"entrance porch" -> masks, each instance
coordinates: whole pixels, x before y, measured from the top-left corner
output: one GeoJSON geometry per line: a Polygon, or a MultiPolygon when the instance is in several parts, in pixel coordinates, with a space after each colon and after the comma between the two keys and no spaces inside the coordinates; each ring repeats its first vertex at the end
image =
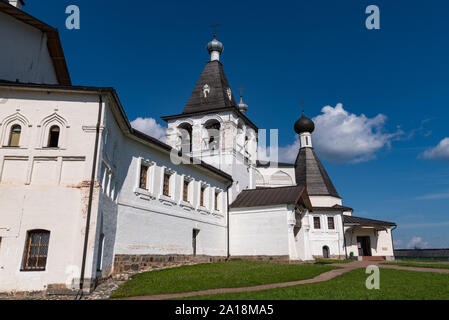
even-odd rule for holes
{"type": "Polygon", "coordinates": [[[358,260],[371,261],[375,261],[394,260],[394,252],[392,238],[392,230],[396,229],[396,224],[389,222],[344,215],[344,220],[345,244],[347,257],[357,257],[358,260]]]}

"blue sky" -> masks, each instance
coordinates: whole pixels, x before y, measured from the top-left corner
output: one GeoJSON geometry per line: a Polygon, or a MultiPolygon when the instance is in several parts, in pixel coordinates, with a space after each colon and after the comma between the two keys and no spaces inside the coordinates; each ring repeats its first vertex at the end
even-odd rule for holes
{"type": "Polygon", "coordinates": [[[232,88],[245,87],[245,102],[250,106],[247,114],[260,128],[279,129],[279,142],[286,152],[296,150],[293,123],[300,115],[300,99],[305,101],[306,114],[316,119],[317,131],[313,137],[314,144],[345,204],[355,209],[354,215],[398,222],[399,227],[394,234],[396,246],[449,247],[449,147],[447,123],[449,116],[449,44],[447,40],[449,3],[443,0],[415,1],[408,0],[334,1],[207,1],[148,1],[26,0],[25,11],[59,29],[73,84],[78,85],[111,86],[116,88],[130,120],[140,117],[154,119],[163,126],[160,116],[180,113],[209,57],[204,47],[213,35],[209,26],[215,20],[219,23],[218,38],[226,46],[221,60],[232,88]],[[365,7],[375,3],[380,9],[380,30],[367,30],[365,26],[365,7]],[[72,4],[78,5],[81,13],[81,30],[67,30],[65,8],[72,4]],[[354,134],[360,139],[354,147],[354,134]],[[427,157],[419,156],[428,150],[427,157]],[[440,144],[439,149],[428,151],[440,144]]]}

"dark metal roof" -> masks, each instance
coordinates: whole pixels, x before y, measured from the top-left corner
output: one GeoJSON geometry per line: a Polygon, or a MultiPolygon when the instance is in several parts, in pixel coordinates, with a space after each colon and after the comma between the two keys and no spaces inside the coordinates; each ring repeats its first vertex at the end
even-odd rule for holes
{"type": "Polygon", "coordinates": [[[352,216],[343,215],[343,219],[344,225],[357,225],[364,226],[362,225],[375,226],[396,226],[396,223],[392,222],[383,221],[364,218],[352,216]]]}
{"type": "MultiPolygon", "coordinates": [[[[114,88],[110,87],[75,86],[52,85],[46,84],[26,84],[0,80],[0,87],[17,88],[22,88],[36,90],[43,90],[41,89],[56,91],[75,91],[95,93],[102,94],[102,93],[106,94],[107,93],[111,94],[115,102],[113,105],[117,105],[119,113],[125,125],[126,130],[133,136],[141,140],[159,148],[167,152],[171,152],[173,148],[161,141],[153,137],[147,135],[135,129],[131,126],[118,96],[114,88]]],[[[232,177],[228,174],[201,160],[190,158],[190,162],[201,167],[223,178],[228,181],[233,181],[232,177]]]]}
{"type": "Polygon", "coordinates": [[[188,101],[183,110],[182,114],[160,117],[165,121],[199,115],[229,111],[233,112],[247,124],[255,130],[258,131],[258,127],[244,114],[238,109],[233,93],[230,100],[227,91],[230,86],[224,72],[222,64],[218,61],[209,61],[206,65],[188,101]],[[208,97],[204,99],[202,91],[205,84],[209,85],[210,91],[208,97]]]}
{"type": "Polygon", "coordinates": [[[307,198],[305,201],[309,209],[312,210],[311,204],[308,198],[307,189],[301,186],[290,186],[286,187],[266,188],[251,189],[242,191],[230,206],[230,208],[238,208],[253,207],[286,204],[297,204],[303,195],[307,198]]]}
{"type": "Polygon", "coordinates": [[[226,107],[237,106],[233,96],[233,94],[230,101],[227,93],[227,89],[230,88],[229,84],[224,72],[222,65],[219,61],[209,61],[206,65],[182,113],[192,113],[226,107]],[[204,98],[202,93],[203,87],[206,84],[210,87],[210,92],[206,99],[204,98]]]}
{"type": "Polygon", "coordinates": [[[326,195],[339,197],[338,192],[337,192],[324,167],[314,151],[313,148],[306,147],[300,149],[295,164],[295,172],[296,182],[298,185],[307,186],[307,188],[309,195],[326,195]]]}
{"type": "Polygon", "coordinates": [[[258,160],[257,159],[256,165],[257,167],[262,168],[266,168],[271,166],[279,168],[282,167],[294,167],[295,165],[290,163],[276,162],[262,162],[258,160]]]}
{"type": "Polygon", "coordinates": [[[60,85],[71,85],[71,80],[59,35],[58,30],[48,25],[23,11],[5,2],[0,1],[0,11],[11,16],[20,21],[36,28],[47,34],[47,45],[51,59],[52,59],[58,81],[60,85]]]}
{"type": "Polygon", "coordinates": [[[331,207],[315,207],[314,205],[314,211],[340,211],[338,212],[345,211],[353,211],[353,209],[349,207],[345,206],[337,205],[335,205],[331,207]]]}

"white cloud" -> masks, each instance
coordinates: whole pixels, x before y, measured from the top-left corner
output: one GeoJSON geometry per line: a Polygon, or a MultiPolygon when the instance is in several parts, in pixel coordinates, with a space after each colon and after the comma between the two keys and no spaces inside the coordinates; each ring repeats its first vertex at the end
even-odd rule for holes
{"type": "Polygon", "coordinates": [[[427,248],[429,247],[429,243],[428,242],[424,242],[421,237],[420,237],[414,236],[407,245],[408,248],[427,248]]]}
{"type": "MultiPolygon", "coordinates": [[[[384,133],[384,126],[387,118],[385,115],[379,114],[373,118],[368,118],[364,114],[358,115],[350,113],[344,109],[341,102],[334,107],[328,106],[322,108],[322,114],[312,119],[315,123],[315,131],[312,136],[313,147],[318,151],[319,156],[333,162],[361,162],[370,160],[375,157],[375,153],[384,147],[390,147],[391,141],[396,137],[404,133],[400,129],[394,133],[384,133]]],[[[297,136],[293,144],[279,148],[279,156],[281,161],[291,162],[295,160],[300,146],[298,137],[297,136]]]]}
{"type": "Polygon", "coordinates": [[[157,123],[154,118],[143,118],[139,117],[132,121],[131,122],[131,126],[136,129],[161,141],[165,141],[165,136],[166,128],[165,128],[157,123]]]}
{"type": "Polygon", "coordinates": [[[420,155],[420,157],[427,159],[438,160],[444,160],[449,161],[449,137],[447,137],[440,141],[440,143],[435,147],[431,148],[420,155]]]}
{"type": "Polygon", "coordinates": [[[424,195],[416,198],[416,200],[434,200],[449,199],[449,191],[446,192],[438,193],[424,195]]]}

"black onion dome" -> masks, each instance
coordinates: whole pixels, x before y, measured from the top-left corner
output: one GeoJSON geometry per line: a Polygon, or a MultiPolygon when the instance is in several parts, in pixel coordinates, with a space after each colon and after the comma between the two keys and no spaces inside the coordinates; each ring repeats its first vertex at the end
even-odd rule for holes
{"type": "Polygon", "coordinates": [[[302,134],[300,133],[307,132],[311,133],[314,131],[315,127],[314,122],[310,119],[305,116],[303,111],[302,116],[302,117],[296,121],[294,125],[294,129],[297,134],[302,134]]]}

